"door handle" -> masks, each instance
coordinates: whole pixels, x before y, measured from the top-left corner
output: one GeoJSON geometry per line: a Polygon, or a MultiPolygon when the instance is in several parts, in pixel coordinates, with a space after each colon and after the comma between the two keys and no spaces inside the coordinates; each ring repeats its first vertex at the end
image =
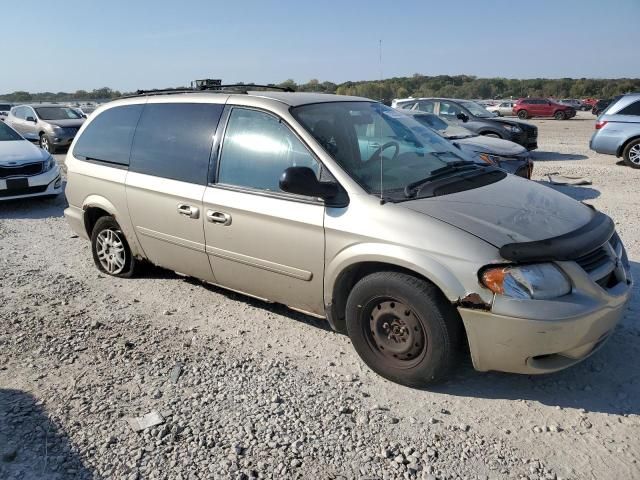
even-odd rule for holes
{"type": "Polygon", "coordinates": [[[195,219],[199,218],[199,209],[196,207],[191,206],[186,204],[178,204],[177,208],[177,212],[181,215],[182,215],[195,219]]]}
{"type": "Polygon", "coordinates": [[[209,210],[207,212],[207,219],[209,222],[221,224],[225,226],[231,225],[232,221],[231,215],[221,212],[209,210]]]}
{"type": "Polygon", "coordinates": [[[381,145],[378,143],[371,143],[368,145],[372,148],[378,149],[381,145]]]}

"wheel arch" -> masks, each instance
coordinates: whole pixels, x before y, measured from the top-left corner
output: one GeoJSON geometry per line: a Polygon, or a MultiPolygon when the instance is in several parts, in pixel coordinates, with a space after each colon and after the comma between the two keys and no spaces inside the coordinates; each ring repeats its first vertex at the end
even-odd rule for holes
{"type": "Polygon", "coordinates": [[[84,213],[83,214],[84,226],[88,236],[90,237],[94,226],[98,219],[103,216],[112,216],[117,219],[118,215],[117,210],[113,204],[110,201],[103,197],[98,195],[91,195],[84,200],[82,208],[84,213]]]}
{"type": "Polygon", "coordinates": [[[345,312],[347,299],[352,288],[359,280],[372,273],[380,271],[393,271],[405,273],[435,285],[448,301],[455,303],[465,296],[465,288],[447,268],[433,259],[423,255],[418,258],[409,251],[406,256],[384,256],[372,253],[362,253],[344,260],[337,258],[326,266],[324,292],[324,301],[327,318],[334,330],[342,332],[346,331],[345,324],[345,312]]]}
{"type": "Polygon", "coordinates": [[[629,143],[630,143],[636,140],[640,140],[640,135],[636,135],[627,139],[623,142],[619,146],[616,151],[616,157],[620,157],[622,156],[625,149],[629,143]]]}

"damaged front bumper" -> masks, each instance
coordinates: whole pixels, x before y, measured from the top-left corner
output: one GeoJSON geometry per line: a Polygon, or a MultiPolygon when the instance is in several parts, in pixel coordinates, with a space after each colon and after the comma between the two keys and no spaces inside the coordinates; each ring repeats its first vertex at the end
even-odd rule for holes
{"type": "Polygon", "coordinates": [[[572,278],[574,285],[573,293],[551,300],[527,300],[496,296],[492,306],[461,304],[458,308],[466,330],[474,367],[480,371],[493,370],[526,374],[537,374],[553,372],[566,368],[586,358],[603,345],[623,315],[630,296],[632,283],[630,275],[621,268],[621,281],[607,289],[597,284],[575,262],[559,262],[560,267],[572,278]]]}

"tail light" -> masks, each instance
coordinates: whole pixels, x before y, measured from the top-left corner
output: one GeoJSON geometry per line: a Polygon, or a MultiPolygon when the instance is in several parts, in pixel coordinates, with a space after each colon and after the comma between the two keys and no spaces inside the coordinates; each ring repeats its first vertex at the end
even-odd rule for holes
{"type": "Polygon", "coordinates": [[[598,130],[603,128],[608,122],[609,121],[597,121],[595,125],[595,129],[598,130]]]}

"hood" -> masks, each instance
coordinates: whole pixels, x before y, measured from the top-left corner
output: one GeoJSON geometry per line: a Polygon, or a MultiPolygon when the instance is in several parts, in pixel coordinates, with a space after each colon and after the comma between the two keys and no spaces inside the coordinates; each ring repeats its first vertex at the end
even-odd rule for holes
{"type": "Polygon", "coordinates": [[[48,153],[26,140],[16,140],[14,141],[0,141],[0,166],[15,166],[38,161],[44,161],[49,157],[48,153]]]}
{"type": "Polygon", "coordinates": [[[563,194],[543,185],[508,174],[503,180],[483,187],[447,195],[410,201],[400,204],[405,207],[443,221],[480,238],[499,248],[508,243],[543,240],[573,231],[589,222],[594,212],[588,207],[563,194]]]}
{"type": "Polygon", "coordinates": [[[522,155],[527,152],[526,148],[514,142],[492,137],[478,135],[472,137],[452,140],[459,144],[463,149],[479,153],[486,153],[503,156],[512,157],[522,155]]]}
{"type": "Polygon", "coordinates": [[[79,128],[84,122],[86,119],[82,118],[80,119],[70,119],[42,120],[42,121],[52,125],[55,125],[61,127],[75,127],[79,128]]]}

